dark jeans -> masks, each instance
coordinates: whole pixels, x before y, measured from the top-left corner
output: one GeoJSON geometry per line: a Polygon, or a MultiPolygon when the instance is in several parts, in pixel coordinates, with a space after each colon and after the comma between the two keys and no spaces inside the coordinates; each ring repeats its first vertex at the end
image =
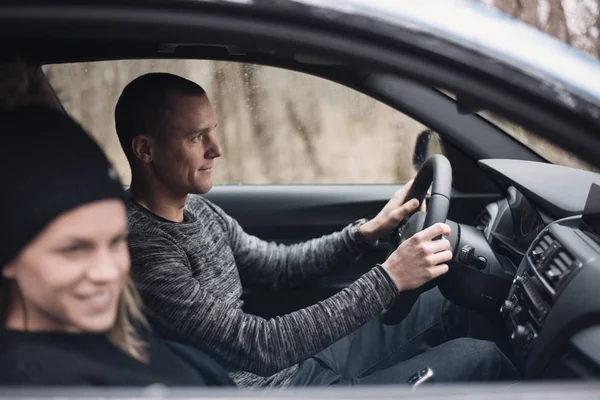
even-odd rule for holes
{"type": "Polygon", "coordinates": [[[435,288],[422,294],[410,313],[400,324],[393,326],[384,325],[378,315],[356,331],[338,341],[313,357],[301,363],[299,369],[292,382],[292,386],[311,386],[371,384],[405,384],[413,374],[426,367],[434,369],[436,382],[508,380],[519,380],[519,374],[509,359],[498,347],[509,349],[504,332],[500,327],[493,326],[483,315],[452,304],[442,296],[439,289],[435,288]]]}

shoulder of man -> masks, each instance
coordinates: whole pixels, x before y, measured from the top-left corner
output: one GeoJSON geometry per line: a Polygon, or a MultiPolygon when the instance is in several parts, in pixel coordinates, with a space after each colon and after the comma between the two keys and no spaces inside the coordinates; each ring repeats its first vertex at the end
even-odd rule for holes
{"type": "Polygon", "coordinates": [[[169,251],[175,251],[183,254],[185,253],[178,240],[178,236],[171,230],[165,229],[164,225],[159,221],[146,214],[135,205],[128,205],[128,228],[129,230],[128,241],[133,264],[138,257],[142,257],[151,252],[155,252],[159,248],[169,251]]]}
{"type": "Polygon", "coordinates": [[[226,214],[222,209],[202,195],[192,194],[194,195],[189,195],[188,200],[186,207],[189,211],[196,212],[211,212],[219,214],[226,214]]]}
{"type": "Polygon", "coordinates": [[[224,210],[203,196],[201,195],[190,195],[188,199],[188,203],[186,207],[189,211],[193,213],[197,218],[204,219],[208,217],[217,217],[220,221],[226,225],[228,225],[233,218],[227,214],[224,210]]]}
{"type": "Polygon", "coordinates": [[[127,216],[129,232],[130,237],[138,235],[149,235],[166,234],[160,227],[160,222],[146,213],[137,205],[131,202],[127,203],[127,216]]]}

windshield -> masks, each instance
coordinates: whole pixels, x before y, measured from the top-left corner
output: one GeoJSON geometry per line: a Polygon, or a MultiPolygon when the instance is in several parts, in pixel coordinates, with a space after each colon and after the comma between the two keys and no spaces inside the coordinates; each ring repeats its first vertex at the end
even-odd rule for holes
{"type": "MultiPolygon", "coordinates": [[[[596,172],[600,170],[592,165],[582,160],[574,154],[560,147],[546,139],[499,115],[489,110],[477,111],[476,114],[484,119],[495,127],[509,135],[546,160],[554,164],[596,172]]],[[[456,95],[449,91],[438,88],[436,89],[456,102],[456,95]]]]}
{"type": "Polygon", "coordinates": [[[592,165],[582,160],[572,153],[565,150],[544,138],[490,111],[482,111],[477,113],[480,116],[514,138],[527,147],[545,159],[552,163],[565,166],[597,172],[600,170],[592,165]]]}

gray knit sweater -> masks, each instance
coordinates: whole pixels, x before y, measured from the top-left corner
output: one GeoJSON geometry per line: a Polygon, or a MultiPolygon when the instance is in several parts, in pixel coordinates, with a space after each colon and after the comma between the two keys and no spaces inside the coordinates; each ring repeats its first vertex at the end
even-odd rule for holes
{"type": "Polygon", "coordinates": [[[307,308],[279,317],[268,320],[243,312],[241,297],[243,285],[256,285],[275,290],[281,290],[302,284],[325,274],[333,268],[349,263],[361,249],[352,239],[349,228],[308,242],[287,246],[266,242],[245,233],[239,224],[222,210],[201,196],[190,196],[182,224],[166,221],[133,202],[129,205],[130,245],[132,257],[132,276],[142,296],[149,320],[157,332],[167,338],[193,345],[211,354],[230,370],[232,378],[241,386],[288,386],[296,372],[298,363],[312,356],[358,328],[389,305],[397,293],[396,287],[380,267],[373,268],[354,283],[334,296],[307,308]]]}

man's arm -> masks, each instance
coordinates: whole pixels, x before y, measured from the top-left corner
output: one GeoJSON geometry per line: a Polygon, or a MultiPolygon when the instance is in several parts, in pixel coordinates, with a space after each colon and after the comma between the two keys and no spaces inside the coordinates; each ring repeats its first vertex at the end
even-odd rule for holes
{"type": "Polygon", "coordinates": [[[381,267],[375,267],[350,286],[334,296],[312,306],[284,316],[268,320],[249,314],[218,299],[202,287],[192,275],[186,255],[180,247],[167,236],[131,236],[130,245],[134,256],[132,274],[154,325],[167,338],[188,343],[211,353],[226,366],[268,376],[310,357],[358,328],[389,305],[397,293],[397,287],[381,267]]]}
{"type": "Polygon", "coordinates": [[[297,286],[326,274],[334,268],[349,263],[363,251],[370,247],[370,243],[359,244],[352,236],[350,225],[338,232],[304,242],[290,245],[284,245],[265,241],[246,233],[236,220],[222,212],[221,217],[226,221],[229,240],[243,284],[248,285],[256,285],[277,290],[297,286]]]}
{"type": "Polygon", "coordinates": [[[286,246],[264,241],[245,232],[238,222],[217,206],[205,200],[207,204],[219,215],[225,226],[242,281],[246,285],[256,285],[278,289],[296,286],[326,274],[333,268],[350,262],[361,252],[371,248],[372,243],[393,230],[407,214],[415,210],[419,205],[417,200],[404,204],[404,200],[413,181],[410,181],[399,190],[374,219],[360,225],[360,229],[355,229],[350,225],[338,232],[305,242],[286,246]]]}

